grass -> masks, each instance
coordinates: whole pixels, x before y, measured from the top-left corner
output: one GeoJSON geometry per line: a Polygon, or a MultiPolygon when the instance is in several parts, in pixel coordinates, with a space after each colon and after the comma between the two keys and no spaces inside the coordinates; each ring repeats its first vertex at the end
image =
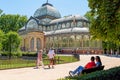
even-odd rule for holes
{"type": "MultiPolygon", "coordinates": [[[[5,69],[11,69],[18,68],[31,67],[36,66],[36,60],[32,59],[34,60],[30,59],[32,60],[28,60],[20,58],[11,58],[13,59],[8,60],[10,59],[6,59],[2,60],[1,58],[0,63],[0,70],[5,69]]],[[[77,59],[72,56],[58,56],[58,55],[54,58],[58,59],[59,57],[60,60],[64,60],[63,61],[59,61],[59,63],[58,62],[57,60],[56,63],[56,64],[61,64],[73,62],[77,61],[77,59]]],[[[43,60],[45,66],[46,65],[50,62],[47,60],[43,60]]],[[[44,58],[47,59],[47,57],[44,58]]]]}
{"type": "Polygon", "coordinates": [[[35,66],[35,60],[26,60],[18,58],[14,59],[9,59],[11,60],[7,59],[5,60],[0,60],[0,69],[7,69],[20,68],[26,67],[35,66]]]}

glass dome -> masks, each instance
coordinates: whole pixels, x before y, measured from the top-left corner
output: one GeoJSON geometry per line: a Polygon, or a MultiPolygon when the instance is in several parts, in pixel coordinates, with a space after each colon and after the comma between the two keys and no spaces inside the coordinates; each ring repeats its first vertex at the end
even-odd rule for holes
{"type": "Polygon", "coordinates": [[[61,18],[61,16],[58,10],[55,9],[52,4],[48,3],[46,3],[42,5],[43,6],[39,8],[35,11],[34,16],[35,17],[49,16],[52,17],[57,18],[61,18]]]}

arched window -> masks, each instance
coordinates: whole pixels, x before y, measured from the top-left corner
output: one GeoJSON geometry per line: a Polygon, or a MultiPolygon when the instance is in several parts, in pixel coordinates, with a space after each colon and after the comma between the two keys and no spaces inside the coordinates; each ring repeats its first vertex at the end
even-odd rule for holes
{"type": "Polygon", "coordinates": [[[70,27],[70,23],[69,22],[66,24],[66,28],[69,28],[70,27]]]}
{"type": "Polygon", "coordinates": [[[87,21],[86,26],[87,27],[89,27],[89,23],[87,21]]]}
{"type": "Polygon", "coordinates": [[[65,24],[63,22],[62,27],[63,28],[65,28],[65,24]]]}
{"type": "Polygon", "coordinates": [[[83,27],[82,22],[80,21],[78,22],[77,23],[77,27],[83,27]]]}
{"type": "Polygon", "coordinates": [[[80,43],[81,39],[81,35],[76,35],[76,39],[75,44],[76,42],[76,47],[81,47],[81,41],[80,43]]]}
{"type": "Polygon", "coordinates": [[[32,38],[30,42],[30,50],[32,50],[33,52],[34,48],[34,38],[32,38]]]}
{"type": "Polygon", "coordinates": [[[61,24],[58,24],[58,29],[61,29],[61,24]]]}
{"type": "Polygon", "coordinates": [[[54,30],[54,26],[51,25],[50,28],[51,26],[51,30],[54,30]]]}
{"type": "Polygon", "coordinates": [[[40,40],[40,38],[37,38],[36,41],[36,47],[38,51],[41,47],[40,40]]]}
{"type": "Polygon", "coordinates": [[[47,26],[47,31],[50,31],[51,29],[51,27],[49,26],[47,26]]]}
{"type": "Polygon", "coordinates": [[[87,24],[84,20],[83,25],[85,27],[87,27],[87,24]]]}
{"type": "Polygon", "coordinates": [[[71,22],[71,27],[76,27],[76,22],[71,22]]]}
{"type": "Polygon", "coordinates": [[[46,31],[46,26],[43,26],[43,31],[46,31]]]}
{"type": "Polygon", "coordinates": [[[69,39],[69,45],[70,47],[74,47],[74,43],[75,39],[74,35],[71,35],[69,39]]]}
{"type": "Polygon", "coordinates": [[[87,35],[83,36],[86,38],[84,38],[85,42],[85,47],[89,47],[89,36],[87,35]]]}
{"type": "Polygon", "coordinates": [[[63,39],[62,43],[63,41],[62,47],[67,47],[67,37],[63,37],[62,41],[63,39]]]}
{"type": "Polygon", "coordinates": [[[54,30],[57,30],[57,26],[58,27],[55,23],[54,28],[54,30]]]}
{"type": "Polygon", "coordinates": [[[40,30],[42,31],[42,26],[40,24],[39,29],[40,30]]]}

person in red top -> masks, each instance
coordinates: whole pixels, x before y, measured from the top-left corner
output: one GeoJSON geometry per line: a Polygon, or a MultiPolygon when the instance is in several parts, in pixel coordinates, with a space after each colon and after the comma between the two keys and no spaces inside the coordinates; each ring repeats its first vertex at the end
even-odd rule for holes
{"type": "Polygon", "coordinates": [[[39,68],[39,64],[42,65],[43,69],[44,68],[43,59],[42,57],[43,53],[42,49],[40,49],[37,54],[37,55],[36,68],[34,69],[38,69],[39,68]]]}
{"type": "Polygon", "coordinates": [[[81,70],[92,68],[96,66],[95,62],[94,61],[95,59],[92,55],[91,60],[91,62],[89,62],[83,67],[84,66],[79,66],[78,68],[73,71],[69,71],[70,76],[75,76],[73,75],[79,74],[83,71],[81,70]]]}
{"type": "Polygon", "coordinates": [[[91,57],[91,62],[88,62],[85,66],[84,68],[87,69],[95,67],[96,65],[94,61],[94,57],[91,57]]]}

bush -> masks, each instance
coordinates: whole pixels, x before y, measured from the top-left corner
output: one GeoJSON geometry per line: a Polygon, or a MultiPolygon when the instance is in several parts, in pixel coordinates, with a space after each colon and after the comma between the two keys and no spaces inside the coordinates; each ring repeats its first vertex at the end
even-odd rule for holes
{"type": "Polygon", "coordinates": [[[62,80],[119,80],[120,78],[120,66],[118,67],[113,68],[106,70],[98,71],[87,74],[85,74],[81,76],[69,77],[65,79],[62,80]]]}
{"type": "MultiPolygon", "coordinates": [[[[35,52],[24,52],[18,51],[16,52],[11,52],[11,56],[14,57],[19,57],[23,56],[32,57],[37,57],[37,53],[35,52]]],[[[10,52],[4,51],[6,52],[1,52],[0,54],[3,56],[9,56],[10,52]]],[[[47,56],[46,54],[43,54],[43,58],[47,56]]]]}
{"type": "Polygon", "coordinates": [[[47,57],[47,54],[43,54],[43,58],[47,57]]]}
{"type": "Polygon", "coordinates": [[[1,52],[1,55],[4,56],[8,56],[8,52],[1,52]]]}
{"type": "MultiPolygon", "coordinates": [[[[22,56],[22,52],[20,51],[16,51],[18,52],[11,52],[11,56],[16,57],[21,57],[22,56]]],[[[9,56],[10,54],[10,52],[4,51],[6,52],[1,52],[1,55],[4,56],[9,56]]]]}
{"type": "Polygon", "coordinates": [[[24,52],[23,51],[22,56],[33,57],[37,57],[37,53],[35,52],[24,52]]]}
{"type": "Polygon", "coordinates": [[[12,56],[15,57],[21,57],[22,55],[23,54],[19,51],[17,52],[12,52],[12,56]]]}

